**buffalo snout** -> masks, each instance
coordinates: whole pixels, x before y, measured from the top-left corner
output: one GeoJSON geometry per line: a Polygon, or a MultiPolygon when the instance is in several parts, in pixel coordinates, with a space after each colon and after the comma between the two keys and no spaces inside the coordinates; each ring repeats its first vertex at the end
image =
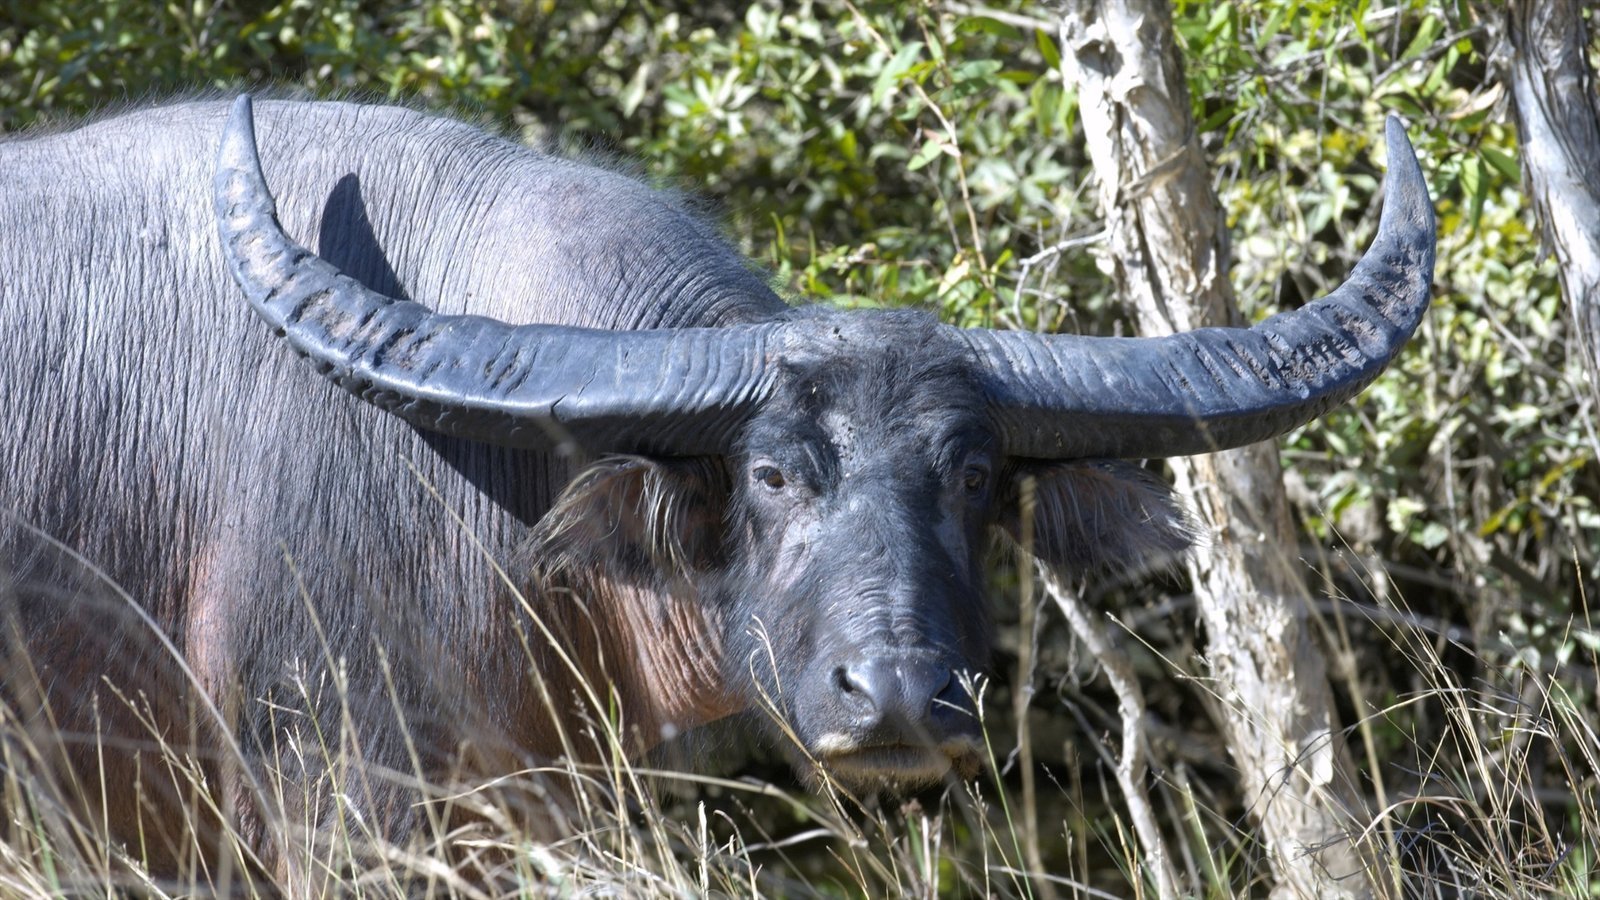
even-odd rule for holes
{"type": "Polygon", "coordinates": [[[966,682],[949,660],[940,656],[892,649],[856,657],[833,668],[830,676],[811,707],[810,750],[829,776],[850,787],[868,789],[913,790],[937,782],[952,772],[966,777],[979,769],[980,725],[966,682]]]}

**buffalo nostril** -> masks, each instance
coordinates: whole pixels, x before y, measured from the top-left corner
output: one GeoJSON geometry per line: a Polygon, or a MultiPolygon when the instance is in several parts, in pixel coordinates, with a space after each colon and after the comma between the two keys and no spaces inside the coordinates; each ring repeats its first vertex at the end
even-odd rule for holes
{"type": "Polygon", "coordinates": [[[932,706],[936,713],[939,709],[958,708],[962,706],[961,700],[965,697],[966,693],[957,680],[953,670],[947,668],[933,672],[929,681],[932,706]]]}
{"type": "Polygon", "coordinates": [[[952,668],[928,661],[920,661],[905,664],[900,668],[904,684],[902,688],[906,699],[908,713],[925,716],[937,714],[947,705],[955,682],[952,668]]]}
{"type": "Polygon", "coordinates": [[[871,661],[859,664],[839,667],[834,672],[835,682],[840,694],[847,698],[853,705],[875,712],[882,708],[886,690],[881,669],[871,661]]]}
{"type": "Polygon", "coordinates": [[[955,683],[953,672],[949,667],[922,660],[889,656],[868,658],[834,669],[836,689],[854,706],[906,724],[918,723],[934,713],[942,704],[961,705],[952,687],[955,683]]]}
{"type": "Polygon", "coordinates": [[[848,694],[856,694],[861,692],[861,688],[854,682],[848,668],[841,666],[834,670],[834,680],[837,687],[841,693],[848,694]]]}

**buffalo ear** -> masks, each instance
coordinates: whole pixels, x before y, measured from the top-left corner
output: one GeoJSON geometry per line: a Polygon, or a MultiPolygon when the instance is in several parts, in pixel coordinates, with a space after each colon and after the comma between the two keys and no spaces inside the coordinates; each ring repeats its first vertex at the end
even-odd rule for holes
{"type": "Polygon", "coordinates": [[[727,495],[726,478],[720,464],[710,459],[659,460],[646,457],[620,456],[598,461],[579,474],[535,527],[528,554],[537,569],[546,574],[596,572],[646,577],[670,573],[685,574],[714,566],[720,555],[723,514],[727,495]]]}
{"type": "Polygon", "coordinates": [[[1119,460],[1080,460],[1065,462],[1023,462],[1014,464],[1007,480],[998,525],[1015,541],[1063,575],[1134,574],[1169,567],[1183,558],[1197,536],[1184,507],[1169,483],[1139,465],[1119,460]]]}

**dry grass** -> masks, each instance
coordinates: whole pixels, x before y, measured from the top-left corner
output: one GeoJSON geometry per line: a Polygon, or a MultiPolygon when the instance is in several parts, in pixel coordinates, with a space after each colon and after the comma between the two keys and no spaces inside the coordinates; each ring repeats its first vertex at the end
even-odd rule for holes
{"type": "MultiPolygon", "coordinates": [[[[242,878],[254,855],[247,841],[229,829],[217,837],[223,852],[208,861],[195,852],[175,878],[153,878],[137,842],[117,846],[107,839],[105,815],[75,807],[48,773],[58,746],[47,722],[0,708],[0,790],[5,818],[0,843],[0,896],[78,895],[236,896],[497,897],[592,894],[632,896],[894,896],[1155,897],[1145,830],[1157,826],[1182,890],[1192,896],[1224,897],[1263,894],[1268,872],[1223,760],[1204,758],[1214,739],[1205,723],[1145,712],[1151,768],[1140,780],[1148,808],[1131,812],[1119,767],[1118,697],[1100,684],[1091,660],[1079,660],[1078,676],[1029,678],[1036,691],[1020,704],[1004,685],[980,691],[991,760],[984,776],[905,800],[853,796],[828,783],[807,791],[770,763],[729,778],[661,771],[625,758],[615,723],[597,714],[567,735],[569,746],[594,745],[609,763],[509,772],[487,783],[424,784],[414,772],[380,771],[364,763],[354,734],[313,734],[285,756],[317,756],[307,793],[329,811],[321,822],[279,820],[271,827],[290,874],[251,884],[242,878]],[[374,780],[399,780],[426,798],[419,826],[403,843],[388,842],[362,814],[361,796],[374,780]]],[[[1358,718],[1348,732],[1373,809],[1356,838],[1378,843],[1391,867],[1380,881],[1394,897],[1600,896],[1600,749],[1594,705],[1595,643],[1580,599],[1562,660],[1462,657],[1480,652],[1448,639],[1398,606],[1381,615],[1335,596],[1324,604],[1336,661],[1370,656],[1374,641],[1423,688],[1397,696],[1369,695],[1358,672],[1343,671],[1358,718]]],[[[193,755],[153,734],[163,776],[185,787],[200,809],[226,807],[193,755]]],[[[262,794],[278,801],[298,787],[290,773],[258,772],[262,794]]],[[[1181,664],[1146,657],[1141,679],[1189,678],[1181,664]]],[[[1123,627],[1106,631],[1135,651],[1146,643],[1123,627]]],[[[595,709],[607,708],[605,686],[594,685],[595,709]]]]}

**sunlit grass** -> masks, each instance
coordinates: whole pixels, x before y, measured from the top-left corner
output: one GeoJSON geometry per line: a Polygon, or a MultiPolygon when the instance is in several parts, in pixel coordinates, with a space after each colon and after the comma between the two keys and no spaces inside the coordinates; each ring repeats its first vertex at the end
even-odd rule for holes
{"type": "MultiPolygon", "coordinates": [[[[50,773],[59,748],[46,718],[0,708],[0,895],[26,897],[139,892],[152,897],[204,896],[515,897],[601,893],[631,896],[846,896],[1155,897],[1156,888],[1114,770],[1120,739],[1110,692],[1036,693],[1025,706],[1033,728],[1019,728],[1007,685],[977,684],[990,759],[985,774],[907,799],[851,795],[827,779],[803,788],[771,762],[732,776],[666,770],[627,757],[606,684],[589,685],[593,708],[562,737],[575,758],[477,780],[380,769],[364,760],[347,714],[337,734],[301,729],[279,757],[316,776],[307,784],[290,772],[256,772],[269,807],[302,790],[320,817],[273,817],[271,839],[284,862],[263,874],[255,864],[258,849],[224,826],[213,854],[190,853],[178,872],[153,874],[137,840],[111,842],[102,808],[71,802],[71,781],[50,773]],[[363,809],[368,784],[403,783],[421,806],[417,829],[392,842],[363,809]],[[1018,768],[1037,754],[1030,792],[1018,768]],[[1067,748],[1034,743],[1065,735],[1067,748]]],[[[1361,640],[1378,642],[1426,688],[1400,697],[1350,696],[1361,718],[1347,729],[1373,813],[1351,837],[1388,848],[1379,888],[1394,897],[1600,896],[1600,749],[1593,695],[1594,659],[1586,649],[1545,670],[1514,659],[1491,679],[1466,680],[1442,657],[1440,637],[1429,627],[1396,615],[1368,618],[1361,640]]],[[[1186,736],[1181,722],[1152,731],[1148,799],[1186,896],[1228,897],[1263,893],[1270,874],[1233,784],[1168,749],[1186,736]]],[[[150,765],[185,787],[196,808],[227,819],[229,807],[188,749],[152,733],[150,765]]],[[[305,669],[300,702],[341,694],[337,666],[305,669]]],[[[138,709],[139,693],[126,689],[107,695],[138,709]]],[[[1349,617],[1368,608],[1334,597],[1349,617]]]]}

